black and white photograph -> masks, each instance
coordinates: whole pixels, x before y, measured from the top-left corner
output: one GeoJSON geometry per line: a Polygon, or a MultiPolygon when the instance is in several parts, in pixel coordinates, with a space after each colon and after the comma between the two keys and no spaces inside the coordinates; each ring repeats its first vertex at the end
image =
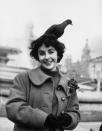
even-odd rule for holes
{"type": "Polygon", "coordinates": [[[0,0],[0,131],[102,131],[102,1],[100,0],[0,0]]]}

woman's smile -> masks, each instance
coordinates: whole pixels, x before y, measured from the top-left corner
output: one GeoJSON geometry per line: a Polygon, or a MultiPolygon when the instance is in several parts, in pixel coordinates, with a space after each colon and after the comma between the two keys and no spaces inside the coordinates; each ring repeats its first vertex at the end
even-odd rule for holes
{"type": "Polygon", "coordinates": [[[54,60],[51,59],[47,60],[45,59],[43,62],[47,65],[51,65],[49,64],[53,63],[54,60]]]}

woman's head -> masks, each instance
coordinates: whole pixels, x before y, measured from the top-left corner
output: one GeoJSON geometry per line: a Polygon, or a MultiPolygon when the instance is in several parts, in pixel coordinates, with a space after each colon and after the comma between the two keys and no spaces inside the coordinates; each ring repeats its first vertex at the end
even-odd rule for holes
{"type": "Polygon", "coordinates": [[[31,42],[31,46],[30,47],[31,51],[30,52],[30,56],[38,61],[39,61],[39,58],[38,51],[41,46],[44,45],[47,47],[51,47],[50,46],[54,48],[57,52],[57,62],[61,62],[60,61],[62,58],[64,53],[65,47],[65,45],[59,41],[52,35],[44,35],[42,36],[36,40],[31,42]]]}
{"type": "Polygon", "coordinates": [[[35,60],[40,61],[38,52],[39,48],[43,45],[45,45],[45,47],[53,47],[57,52],[57,62],[59,63],[61,60],[62,59],[65,48],[65,45],[59,41],[57,39],[62,36],[67,25],[70,25],[68,24],[72,25],[72,21],[69,19],[67,20],[66,20],[60,24],[57,24],[53,25],[49,28],[47,30],[41,37],[36,40],[32,41],[31,43],[30,50],[31,48],[30,55],[31,57],[37,59],[35,60]]]}

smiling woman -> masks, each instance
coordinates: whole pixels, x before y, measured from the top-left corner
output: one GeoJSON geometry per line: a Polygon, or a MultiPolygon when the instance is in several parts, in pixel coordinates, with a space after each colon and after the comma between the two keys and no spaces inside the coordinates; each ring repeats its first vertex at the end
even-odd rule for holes
{"type": "Polygon", "coordinates": [[[57,40],[57,39],[63,35],[65,27],[69,24],[73,24],[71,20],[66,20],[60,24],[51,26],[43,35],[36,40],[32,41],[31,43],[30,52],[30,56],[38,61],[41,64],[37,68],[28,70],[28,71],[21,73],[15,77],[13,85],[13,87],[11,90],[11,95],[9,100],[6,105],[7,117],[12,121],[15,123],[14,131],[47,131],[56,131],[73,130],[78,124],[80,119],[79,106],[78,98],[76,93],[77,85],[75,82],[69,85],[68,84],[69,79],[66,78],[61,72],[57,65],[63,57],[65,46],[64,44],[57,40]],[[73,88],[74,90],[72,91],[69,89],[73,88]]]}

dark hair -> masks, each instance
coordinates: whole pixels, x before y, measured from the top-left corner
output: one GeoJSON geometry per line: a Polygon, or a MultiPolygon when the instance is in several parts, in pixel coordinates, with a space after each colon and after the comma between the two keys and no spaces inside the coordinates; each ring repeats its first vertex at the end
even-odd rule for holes
{"type": "Polygon", "coordinates": [[[39,61],[38,52],[39,46],[40,48],[43,44],[47,47],[51,46],[55,48],[57,50],[58,54],[58,61],[56,62],[60,62],[60,61],[62,58],[64,53],[65,47],[65,45],[61,42],[56,39],[54,35],[50,34],[52,35],[43,34],[45,35],[43,35],[39,38],[31,42],[30,47],[30,55],[31,57],[37,59],[35,60],[39,61]]]}

